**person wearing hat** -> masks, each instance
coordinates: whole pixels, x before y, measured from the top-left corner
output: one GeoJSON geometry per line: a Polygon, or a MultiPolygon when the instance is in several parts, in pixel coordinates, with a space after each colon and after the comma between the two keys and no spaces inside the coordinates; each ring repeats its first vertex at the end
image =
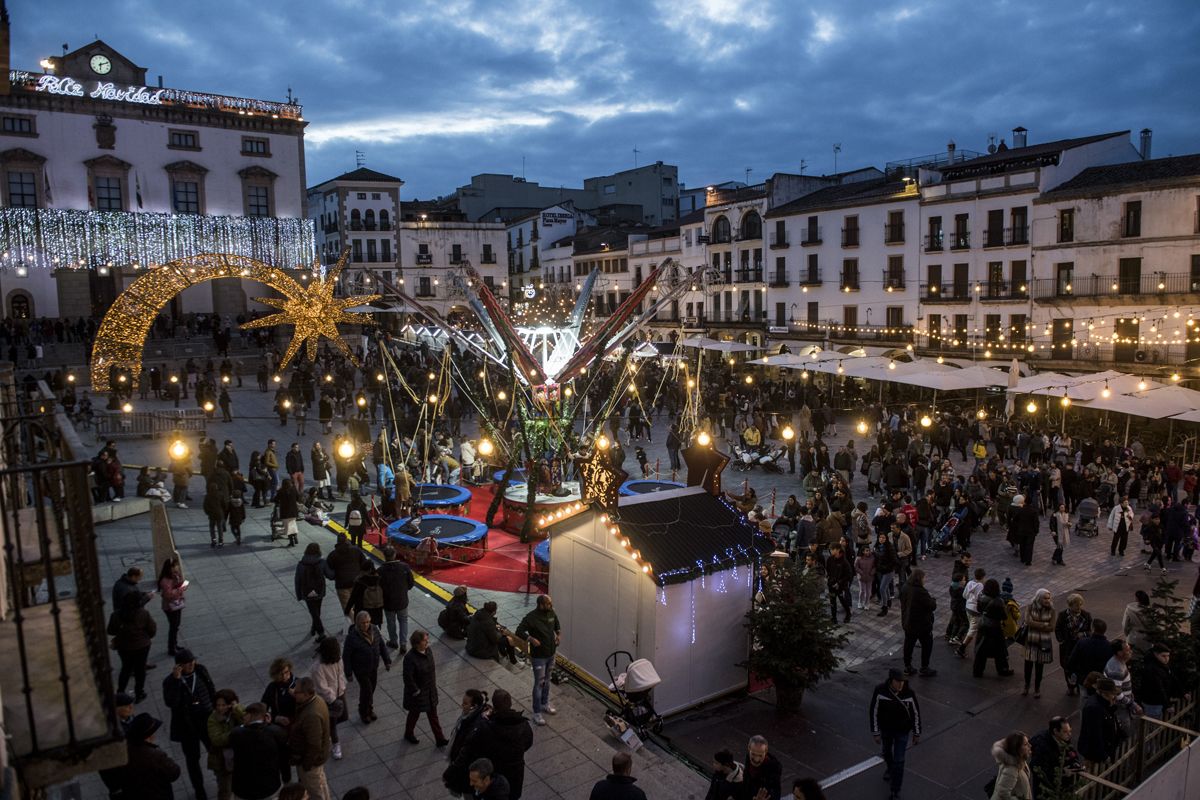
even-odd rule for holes
{"type": "MultiPolygon", "coordinates": [[[[127,692],[118,691],[114,697],[114,707],[123,733],[128,737],[129,726],[135,714],[135,696],[127,692]]],[[[99,775],[102,781],[108,789],[110,798],[117,798],[122,797],[123,765],[100,770],[99,775]]]]}
{"type": "Polygon", "coordinates": [[[1029,567],[1032,563],[1034,544],[1040,528],[1040,522],[1038,509],[1035,503],[1026,502],[1026,498],[1018,494],[1013,500],[1009,515],[1009,540],[1017,545],[1019,557],[1022,563],[1029,567]]]}
{"type": "Polygon", "coordinates": [[[207,722],[215,706],[216,689],[208,670],[198,663],[193,653],[188,648],[179,648],[175,655],[175,666],[163,683],[164,703],[171,711],[170,739],[179,743],[184,754],[189,777],[197,800],[206,800],[207,796],[204,784],[204,774],[200,760],[202,749],[208,746],[207,722]]]}
{"type": "Polygon", "coordinates": [[[1112,758],[1122,738],[1117,720],[1116,701],[1118,689],[1115,683],[1109,678],[1100,678],[1095,685],[1095,693],[1086,699],[1082,709],[1080,724],[1080,733],[1077,750],[1093,766],[1098,767],[1112,758]]]}
{"type": "Polygon", "coordinates": [[[181,775],[180,767],[162,750],[154,743],[155,735],[163,723],[147,713],[141,713],[131,719],[126,732],[128,755],[127,763],[121,769],[121,787],[117,796],[128,798],[141,798],[145,800],[170,800],[174,797],[172,785],[181,775]]]}
{"type": "Polygon", "coordinates": [[[903,671],[897,668],[891,668],[887,680],[875,687],[869,705],[869,717],[872,736],[877,744],[881,745],[886,769],[883,778],[891,784],[890,799],[895,800],[900,797],[905,757],[911,735],[911,745],[917,746],[921,733],[921,721],[919,705],[903,671]]]}

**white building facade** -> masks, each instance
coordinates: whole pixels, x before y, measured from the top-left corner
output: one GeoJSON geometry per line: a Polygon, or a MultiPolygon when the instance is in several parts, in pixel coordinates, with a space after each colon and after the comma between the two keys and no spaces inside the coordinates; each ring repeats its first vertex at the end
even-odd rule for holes
{"type": "MultiPolygon", "coordinates": [[[[46,73],[12,71],[12,93],[0,98],[0,235],[3,314],[16,316],[71,317],[99,315],[141,270],[188,255],[213,251],[251,256],[283,268],[307,268],[313,256],[313,232],[305,217],[303,120],[301,106],[146,85],[146,71],[99,40],[64,56],[51,58],[46,73]]],[[[170,313],[207,312],[238,315],[255,306],[249,298],[265,291],[244,281],[222,280],[186,289],[169,307],[170,313]]]]}

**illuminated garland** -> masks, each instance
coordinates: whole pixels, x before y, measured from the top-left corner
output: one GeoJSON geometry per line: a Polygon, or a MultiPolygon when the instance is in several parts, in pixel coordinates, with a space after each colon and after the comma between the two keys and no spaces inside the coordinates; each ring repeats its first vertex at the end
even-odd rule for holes
{"type": "Polygon", "coordinates": [[[140,212],[109,212],[63,209],[0,208],[0,248],[5,263],[48,269],[80,269],[130,265],[138,269],[208,252],[233,253],[280,267],[313,262],[315,250],[315,231],[311,220],[292,218],[186,215],[140,212]]]}

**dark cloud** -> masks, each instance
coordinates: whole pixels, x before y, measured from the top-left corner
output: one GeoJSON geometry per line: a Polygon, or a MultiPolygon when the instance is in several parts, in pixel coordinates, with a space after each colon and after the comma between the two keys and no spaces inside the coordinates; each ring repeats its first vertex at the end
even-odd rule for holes
{"type": "Polygon", "coordinates": [[[641,162],[659,159],[677,164],[689,185],[786,170],[831,171],[833,143],[842,144],[839,167],[873,164],[940,151],[950,138],[963,148],[983,150],[990,132],[1007,138],[1012,127],[1025,125],[1034,141],[1122,129],[1154,128],[1156,156],[1200,151],[1200,101],[1192,76],[1200,73],[1200,9],[1193,0],[1073,3],[852,0],[816,3],[769,0],[620,0],[587,4],[573,0],[258,0],[208,0],[203,3],[57,1],[54,15],[28,0],[12,3],[14,66],[32,67],[65,40],[74,48],[98,35],[174,86],[279,100],[290,85],[305,105],[309,180],[316,181],[353,167],[355,149],[364,151],[371,166],[406,178],[409,197],[444,193],[480,172],[520,172],[547,185],[577,185],[586,177],[632,166],[636,146],[641,162]]]}

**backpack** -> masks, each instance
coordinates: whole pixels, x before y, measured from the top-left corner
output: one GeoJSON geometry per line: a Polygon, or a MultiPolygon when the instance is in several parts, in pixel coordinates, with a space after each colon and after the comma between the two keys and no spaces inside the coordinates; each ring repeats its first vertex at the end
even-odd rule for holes
{"type": "Polygon", "coordinates": [[[855,515],[852,527],[856,542],[861,543],[868,543],[872,536],[872,527],[865,514],[859,514],[855,515]]]}
{"type": "Polygon", "coordinates": [[[1019,604],[1014,600],[1009,599],[1005,603],[1006,616],[1002,624],[1002,631],[1005,639],[1013,639],[1017,632],[1022,614],[1022,610],[1019,604]]]}
{"type": "Polygon", "coordinates": [[[366,585],[363,594],[362,608],[381,608],[384,604],[382,585],[378,583],[366,585]]]}
{"type": "Polygon", "coordinates": [[[348,520],[350,526],[357,526],[362,524],[363,520],[361,512],[359,509],[355,509],[350,512],[348,520]]]}

